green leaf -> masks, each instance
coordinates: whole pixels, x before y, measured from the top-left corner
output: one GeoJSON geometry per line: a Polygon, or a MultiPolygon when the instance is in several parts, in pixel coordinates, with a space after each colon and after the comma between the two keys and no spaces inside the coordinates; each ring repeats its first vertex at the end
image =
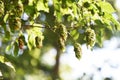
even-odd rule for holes
{"type": "Polygon", "coordinates": [[[116,29],[119,30],[120,30],[120,23],[113,17],[111,17],[111,20],[114,24],[116,29]]]}
{"type": "Polygon", "coordinates": [[[102,29],[97,33],[96,38],[96,44],[97,42],[99,46],[102,47],[103,46],[102,42],[103,44],[103,37],[104,39],[103,34],[103,30],[102,29]]]}
{"type": "Polygon", "coordinates": [[[35,39],[36,35],[30,31],[28,31],[28,44],[27,44],[30,51],[34,46],[35,48],[35,39]]]}
{"type": "Polygon", "coordinates": [[[56,11],[56,15],[55,15],[58,22],[62,22],[62,14],[60,12],[56,11]]]}
{"type": "Polygon", "coordinates": [[[102,21],[98,19],[94,20],[97,26],[100,26],[97,28],[103,28],[103,24],[104,25],[102,21]]]}
{"type": "Polygon", "coordinates": [[[0,55],[0,62],[4,63],[4,56],[0,55]]]}
{"type": "Polygon", "coordinates": [[[6,47],[5,52],[9,54],[10,54],[13,47],[13,43],[12,43],[6,47]]]}
{"type": "Polygon", "coordinates": [[[35,27],[31,28],[33,29],[27,30],[28,36],[28,44],[27,44],[30,51],[33,47],[36,47],[36,43],[35,39],[38,35],[41,39],[42,41],[44,37],[42,35],[41,28],[33,26],[35,27]]]}
{"type": "Polygon", "coordinates": [[[104,16],[105,20],[103,21],[106,22],[106,20],[108,24],[108,21],[110,26],[112,22],[112,26],[115,25],[114,28],[115,26],[116,30],[120,30],[120,23],[111,15],[113,14],[109,14],[107,12],[104,16]]]}
{"type": "Polygon", "coordinates": [[[102,1],[102,2],[99,3],[102,10],[107,13],[111,13],[115,12],[115,10],[110,3],[102,1]]]}
{"type": "Polygon", "coordinates": [[[28,6],[29,5],[33,5],[34,0],[29,0],[28,6]]]}
{"type": "Polygon", "coordinates": [[[75,41],[76,40],[79,38],[79,32],[77,30],[73,30],[72,32],[71,30],[71,35],[75,41]]]}
{"type": "Polygon", "coordinates": [[[48,3],[45,4],[44,2],[43,4],[43,0],[39,0],[37,3],[36,7],[38,11],[42,11],[49,12],[48,3]]]}
{"type": "Polygon", "coordinates": [[[90,7],[90,3],[88,2],[86,2],[82,5],[86,8],[90,7]]]}
{"type": "Polygon", "coordinates": [[[111,21],[107,19],[104,19],[105,28],[106,26],[108,29],[112,31],[113,30],[113,26],[110,25],[111,21]]]}
{"type": "Polygon", "coordinates": [[[31,21],[35,19],[39,16],[40,12],[36,9],[34,5],[27,5],[29,6],[25,6],[25,14],[26,12],[29,17],[31,21]]]}
{"type": "Polygon", "coordinates": [[[19,51],[19,47],[17,42],[15,42],[14,45],[14,55],[17,56],[19,51]]]}
{"type": "Polygon", "coordinates": [[[11,38],[10,33],[11,32],[7,31],[5,33],[5,37],[9,40],[11,38]]]}
{"type": "Polygon", "coordinates": [[[63,16],[64,15],[69,14],[73,15],[73,14],[71,9],[67,7],[68,8],[60,8],[60,10],[63,16]]]}
{"type": "Polygon", "coordinates": [[[75,41],[76,40],[79,38],[79,33],[78,33],[73,37],[75,41]]]}
{"type": "Polygon", "coordinates": [[[75,15],[73,16],[77,19],[78,19],[79,13],[77,12],[77,8],[78,9],[76,5],[73,4],[72,6],[73,8],[73,15],[71,12],[71,16],[75,15]]]}
{"type": "Polygon", "coordinates": [[[10,78],[8,79],[12,79],[9,77],[11,77],[11,73],[16,70],[14,68],[14,67],[9,64],[11,63],[6,64],[8,63],[1,63],[0,61],[0,70],[2,74],[2,77],[5,79],[10,78]]]}
{"type": "Polygon", "coordinates": [[[72,35],[70,36],[74,36],[77,32],[76,30],[72,30],[70,34],[72,35]]]}
{"type": "Polygon", "coordinates": [[[25,7],[25,11],[28,15],[32,15],[33,16],[36,10],[34,6],[27,6],[25,7]]]}
{"type": "Polygon", "coordinates": [[[6,23],[9,16],[9,14],[7,14],[3,17],[5,18],[3,19],[5,23],[6,23]]]}

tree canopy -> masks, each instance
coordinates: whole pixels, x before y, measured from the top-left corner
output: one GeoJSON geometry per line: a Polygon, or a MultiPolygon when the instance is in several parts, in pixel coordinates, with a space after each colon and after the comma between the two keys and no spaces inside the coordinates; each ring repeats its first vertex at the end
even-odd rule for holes
{"type": "Polygon", "coordinates": [[[112,34],[118,30],[120,30],[120,25],[118,21],[114,18],[113,14],[115,14],[116,10],[112,7],[110,3],[109,3],[104,0],[0,0],[0,70],[2,74],[2,78],[6,80],[19,80],[16,78],[23,78],[20,76],[22,76],[26,73],[31,73],[36,71],[37,70],[41,70],[51,73],[48,75],[51,75],[53,80],[60,77],[59,76],[59,71],[58,73],[59,65],[59,60],[60,54],[65,52],[66,49],[65,49],[67,45],[73,45],[76,58],[80,59],[82,55],[82,50],[81,45],[85,43],[88,48],[92,50],[94,46],[102,47],[102,43],[105,39],[109,39],[112,35],[112,34]],[[55,48],[57,50],[56,59],[56,64],[52,67],[48,65],[42,64],[41,59],[45,52],[51,48],[55,48]]]}

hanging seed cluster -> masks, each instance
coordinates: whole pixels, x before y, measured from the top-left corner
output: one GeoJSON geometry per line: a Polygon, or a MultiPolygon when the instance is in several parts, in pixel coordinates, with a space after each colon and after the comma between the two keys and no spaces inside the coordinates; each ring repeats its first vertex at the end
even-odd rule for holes
{"type": "Polygon", "coordinates": [[[65,26],[62,24],[60,24],[57,29],[56,32],[59,34],[58,45],[61,51],[65,51],[65,43],[67,39],[67,35],[68,37],[67,32],[66,26],[65,26]]]}
{"type": "Polygon", "coordinates": [[[12,16],[14,17],[11,16],[9,20],[9,23],[11,31],[14,32],[14,30],[19,30],[21,27],[21,19],[18,17],[16,17],[12,16]]]}
{"type": "Polygon", "coordinates": [[[80,59],[82,54],[82,49],[80,44],[79,43],[75,43],[74,46],[74,50],[76,58],[80,59]]]}
{"type": "Polygon", "coordinates": [[[86,36],[86,40],[87,46],[88,48],[92,48],[94,45],[96,41],[96,35],[93,29],[90,28],[86,29],[86,33],[85,31],[86,36]]]}
{"type": "Polygon", "coordinates": [[[0,18],[4,13],[4,4],[1,0],[0,3],[0,18]]]}
{"type": "MultiPolygon", "coordinates": [[[[11,11],[10,15],[9,15],[9,25],[12,32],[20,30],[21,27],[21,17],[23,12],[23,4],[21,2],[17,2],[16,5],[13,6],[13,9],[11,11]]],[[[14,4],[14,3],[13,4],[14,4]]]]}
{"type": "Polygon", "coordinates": [[[23,4],[22,3],[18,3],[15,7],[15,9],[13,9],[13,11],[17,17],[21,17],[21,16],[23,12],[23,4]]]}

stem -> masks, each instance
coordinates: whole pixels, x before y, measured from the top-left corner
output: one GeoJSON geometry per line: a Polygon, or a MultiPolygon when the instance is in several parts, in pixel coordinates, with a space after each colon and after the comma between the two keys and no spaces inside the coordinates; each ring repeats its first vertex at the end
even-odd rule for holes
{"type": "Polygon", "coordinates": [[[57,80],[55,79],[60,80],[59,71],[60,61],[61,49],[60,51],[59,47],[56,47],[57,52],[56,57],[56,61],[53,71],[53,75],[52,76],[53,80],[57,80]]]}

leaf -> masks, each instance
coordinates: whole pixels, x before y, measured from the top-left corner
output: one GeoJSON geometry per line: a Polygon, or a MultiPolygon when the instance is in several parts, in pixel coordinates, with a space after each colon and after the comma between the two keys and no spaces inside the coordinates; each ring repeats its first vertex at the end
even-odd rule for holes
{"type": "Polygon", "coordinates": [[[106,19],[104,21],[105,27],[106,27],[110,30],[112,31],[113,29],[114,28],[110,25],[111,21],[106,19]]]}
{"type": "Polygon", "coordinates": [[[60,10],[63,16],[64,15],[69,14],[73,15],[73,14],[71,9],[67,7],[68,8],[60,8],[60,10]]]}
{"type": "Polygon", "coordinates": [[[11,53],[11,49],[13,48],[12,44],[13,45],[12,43],[6,47],[5,52],[9,54],[11,53]]]}
{"type": "Polygon", "coordinates": [[[98,19],[94,20],[95,24],[99,27],[95,27],[98,28],[101,29],[99,28],[104,28],[103,25],[104,25],[102,21],[98,19]]]}
{"type": "Polygon", "coordinates": [[[78,30],[75,30],[71,31],[71,35],[75,41],[76,40],[79,38],[79,32],[76,31],[78,30]]]}
{"type": "MultiPolygon", "coordinates": [[[[71,12],[71,16],[73,16],[78,20],[79,13],[78,13],[77,9],[78,9],[76,5],[73,4],[72,6],[73,8],[73,15],[71,12]]],[[[71,9],[71,11],[72,11],[72,10],[71,9]]]]}
{"type": "Polygon", "coordinates": [[[33,5],[34,0],[29,0],[28,6],[29,5],[33,5]]]}
{"type": "Polygon", "coordinates": [[[102,2],[99,3],[102,10],[107,13],[111,13],[115,12],[115,10],[110,3],[102,1],[102,2]]]}
{"type": "Polygon", "coordinates": [[[29,6],[25,6],[25,14],[26,12],[32,22],[33,19],[35,19],[39,16],[40,12],[38,11],[34,5],[27,5],[29,6]]]}
{"type": "Polygon", "coordinates": [[[114,24],[111,26],[115,25],[114,28],[115,26],[116,30],[120,30],[120,23],[111,15],[113,14],[108,14],[107,12],[104,16],[106,20],[104,20],[104,22],[107,21],[109,21],[109,25],[112,25],[110,23],[114,24]]]}
{"type": "Polygon", "coordinates": [[[39,0],[37,3],[36,7],[38,11],[42,11],[49,12],[48,3],[46,3],[48,5],[44,5],[46,4],[42,2],[44,1],[43,0],[39,0]]]}
{"type": "Polygon", "coordinates": [[[4,63],[4,56],[0,55],[0,62],[4,63]]]}
{"type": "Polygon", "coordinates": [[[34,15],[35,11],[36,11],[34,6],[26,6],[25,8],[25,12],[29,15],[34,15]]]}
{"type": "Polygon", "coordinates": [[[14,55],[17,56],[19,51],[18,43],[16,41],[14,44],[14,55]]]}
{"type": "Polygon", "coordinates": [[[103,37],[104,39],[103,34],[103,30],[101,30],[97,33],[96,37],[96,41],[101,48],[103,46],[102,42],[103,44],[103,37]]]}
{"type": "Polygon", "coordinates": [[[9,14],[7,14],[3,17],[5,18],[3,19],[6,24],[9,14]]]}
{"type": "Polygon", "coordinates": [[[10,32],[8,31],[5,32],[5,37],[9,40],[11,36],[10,37],[10,32]]]}
{"type": "Polygon", "coordinates": [[[29,49],[31,50],[33,46],[34,48],[35,46],[35,37],[36,37],[34,33],[30,31],[28,31],[28,44],[27,44],[29,49]]]}
{"type": "Polygon", "coordinates": [[[79,33],[78,33],[74,36],[74,40],[77,40],[79,37],[79,33]]]}
{"type": "Polygon", "coordinates": [[[58,22],[62,22],[62,13],[61,12],[63,11],[60,11],[61,7],[59,3],[54,4],[55,6],[54,16],[55,16],[58,22]]]}
{"type": "Polygon", "coordinates": [[[88,2],[86,2],[82,5],[86,8],[90,7],[90,3],[88,2]]]}
{"type": "Polygon", "coordinates": [[[114,24],[116,29],[119,30],[120,30],[120,23],[113,17],[111,17],[111,20],[114,24]]]}
{"type": "Polygon", "coordinates": [[[36,47],[36,44],[35,41],[36,43],[35,39],[38,35],[41,39],[42,41],[44,37],[42,35],[41,28],[37,27],[34,27],[29,30],[27,30],[28,36],[28,44],[27,45],[30,51],[33,47],[36,47]]]}
{"type": "Polygon", "coordinates": [[[70,36],[74,36],[75,35],[77,31],[76,30],[72,30],[70,34],[72,35],[70,36]]]}
{"type": "Polygon", "coordinates": [[[14,67],[12,66],[7,65],[10,63],[1,63],[0,61],[0,70],[2,74],[2,78],[3,76],[5,80],[6,79],[9,78],[10,80],[11,74],[14,70],[15,71],[14,67]]]}

